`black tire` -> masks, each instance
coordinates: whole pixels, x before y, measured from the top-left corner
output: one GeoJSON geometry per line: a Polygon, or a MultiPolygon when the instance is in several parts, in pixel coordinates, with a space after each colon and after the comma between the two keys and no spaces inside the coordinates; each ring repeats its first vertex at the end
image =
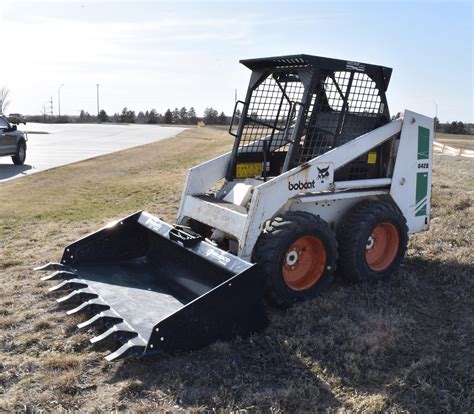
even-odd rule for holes
{"type": "Polygon", "coordinates": [[[351,210],[338,227],[337,236],[339,247],[338,276],[349,282],[374,281],[386,279],[398,269],[404,258],[406,252],[408,240],[408,230],[405,218],[395,205],[384,201],[367,201],[356,206],[351,210]]]}
{"type": "Polygon", "coordinates": [[[16,155],[12,156],[12,160],[15,165],[23,165],[26,159],[26,145],[24,141],[20,141],[17,147],[16,155]]]}
{"type": "Polygon", "coordinates": [[[260,265],[264,273],[266,295],[272,304],[281,308],[286,308],[297,302],[315,297],[332,280],[337,261],[337,243],[335,235],[326,222],[320,218],[305,212],[288,212],[282,217],[277,217],[268,223],[264,231],[257,242],[255,258],[260,265]],[[296,272],[300,272],[303,276],[299,277],[296,272]],[[289,248],[294,248],[290,253],[289,248]]]}

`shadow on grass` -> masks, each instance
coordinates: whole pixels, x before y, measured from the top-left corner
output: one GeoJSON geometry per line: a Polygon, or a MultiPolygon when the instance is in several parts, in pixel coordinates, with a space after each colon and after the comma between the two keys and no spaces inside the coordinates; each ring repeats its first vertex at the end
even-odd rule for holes
{"type": "Polygon", "coordinates": [[[178,404],[186,408],[199,407],[230,409],[239,408],[255,408],[266,411],[276,407],[289,412],[297,410],[311,411],[315,406],[328,407],[338,407],[340,404],[328,388],[281,339],[265,333],[251,339],[238,339],[230,343],[216,343],[203,350],[177,355],[163,355],[141,360],[129,360],[121,365],[111,382],[121,381],[125,378],[130,379],[128,386],[122,389],[120,397],[127,400],[139,399],[156,392],[176,398],[178,404]]]}
{"type": "Polygon", "coordinates": [[[350,286],[335,282],[320,298],[297,305],[285,312],[268,309],[271,322],[270,327],[255,337],[214,344],[198,351],[176,355],[163,355],[136,360],[130,359],[121,362],[108,383],[128,382],[119,395],[125,401],[174,400],[184,408],[202,407],[228,409],[248,408],[266,411],[272,409],[287,411],[320,411],[339,409],[381,411],[389,409],[415,411],[469,411],[470,361],[473,355],[466,334],[472,321],[472,277],[474,266],[455,262],[408,258],[399,273],[386,282],[350,286]]]}

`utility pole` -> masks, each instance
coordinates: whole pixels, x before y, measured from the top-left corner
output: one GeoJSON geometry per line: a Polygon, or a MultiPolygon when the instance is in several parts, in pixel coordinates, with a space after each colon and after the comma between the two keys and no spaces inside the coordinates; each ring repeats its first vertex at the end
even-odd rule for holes
{"type": "Polygon", "coordinates": [[[61,115],[60,96],[61,89],[64,85],[65,84],[61,84],[58,90],[58,116],[60,119],[61,115]]]}
{"type": "Polygon", "coordinates": [[[100,122],[99,119],[99,88],[100,84],[96,84],[97,90],[97,120],[98,124],[100,122]]]}
{"type": "Polygon", "coordinates": [[[435,115],[434,130],[434,134],[436,138],[436,129],[437,125],[436,122],[439,122],[438,115],[438,105],[433,99],[433,103],[435,106],[435,115]]]}
{"type": "Polygon", "coordinates": [[[53,99],[51,96],[50,103],[50,108],[51,116],[53,116],[53,99]]]}

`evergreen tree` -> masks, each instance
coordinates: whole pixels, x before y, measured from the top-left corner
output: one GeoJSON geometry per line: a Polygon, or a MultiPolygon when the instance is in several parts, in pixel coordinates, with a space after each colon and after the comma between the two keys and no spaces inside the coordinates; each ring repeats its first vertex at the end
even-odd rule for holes
{"type": "Polygon", "coordinates": [[[218,120],[219,118],[219,124],[223,125],[227,124],[228,120],[227,117],[223,111],[220,114],[218,120]]]}
{"type": "Polygon", "coordinates": [[[183,124],[187,124],[188,122],[188,115],[186,107],[182,107],[179,111],[179,122],[183,124]]]}
{"type": "Polygon", "coordinates": [[[80,113],[79,117],[79,121],[80,123],[84,123],[91,122],[92,121],[92,117],[87,111],[81,110],[80,113]]]}
{"type": "Polygon", "coordinates": [[[127,107],[124,107],[121,114],[120,113],[119,122],[124,123],[135,123],[136,115],[135,117],[135,112],[130,110],[129,111],[127,107]]]}
{"type": "Polygon", "coordinates": [[[109,120],[109,118],[105,110],[101,109],[103,110],[100,110],[98,117],[99,118],[99,122],[108,122],[109,120]]]}
{"type": "Polygon", "coordinates": [[[218,115],[219,117],[218,111],[211,107],[204,109],[204,122],[209,125],[216,124],[218,123],[218,115]]]}
{"type": "Polygon", "coordinates": [[[158,121],[156,111],[157,110],[153,109],[149,112],[148,117],[148,121],[146,121],[150,124],[156,124],[158,121]]]}
{"type": "Polygon", "coordinates": [[[119,118],[119,122],[124,123],[128,122],[127,121],[128,108],[126,107],[124,107],[121,113],[119,118]]]}
{"type": "Polygon", "coordinates": [[[172,111],[172,123],[175,124],[179,123],[180,120],[179,115],[179,111],[177,107],[172,111]]]}
{"type": "Polygon", "coordinates": [[[191,124],[196,124],[197,120],[197,118],[196,113],[194,107],[190,107],[189,111],[187,113],[188,122],[191,124]]]}
{"type": "Polygon", "coordinates": [[[168,108],[164,115],[164,120],[162,121],[166,124],[171,124],[173,121],[173,116],[171,110],[168,108]]]}

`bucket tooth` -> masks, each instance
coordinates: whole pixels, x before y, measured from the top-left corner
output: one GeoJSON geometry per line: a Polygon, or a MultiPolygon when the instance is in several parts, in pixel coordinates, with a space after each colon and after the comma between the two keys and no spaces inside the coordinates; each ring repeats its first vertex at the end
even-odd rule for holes
{"type": "Polygon", "coordinates": [[[49,289],[50,292],[62,290],[67,290],[71,289],[84,288],[88,285],[79,279],[70,279],[62,282],[60,284],[50,288],[49,289]]]}
{"type": "Polygon", "coordinates": [[[129,339],[138,335],[137,333],[129,328],[129,326],[122,322],[113,326],[100,335],[97,336],[90,339],[91,344],[92,343],[96,343],[103,340],[113,334],[117,334],[119,335],[123,338],[124,337],[128,337],[128,340],[129,339]]]}
{"type": "Polygon", "coordinates": [[[78,275],[72,272],[61,270],[59,270],[41,278],[42,281],[65,279],[67,280],[73,278],[77,276],[78,275]]]}
{"type": "Polygon", "coordinates": [[[84,322],[77,325],[79,329],[87,328],[92,326],[100,321],[105,322],[119,323],[123,321],[123,319],[116,316],[115,315],[115,314],[108,310],[105,310],[95,315],[88,320],[84,322]]]}
{"type": "Polygon", "coordinates": [[[105,357],[106,360],[110,362],[130,355],[142,355],[145,350],[145,346],[143,341],[138,338],[133,338],[135,339],[130,340],[124,344],[118,349],[114,352],[105,357]]]}
{"type": "Polygon", "coordinates": [[[91,290],[87,288],[83,288],[83,289],[74,290],[67,295],[63,297],[56,299],[57,304],[58,303],[65,303],[72,302],[77,301],[75,302],[82,300],[82,301],[96,298],[99,296],[91,290]]]}
{"type": "Polygon", "coordinates": [[[102,303],[94,300],[94,298],[83,303],[75,308],[70,310],[66,312],[69,316],[70,315],[81,312],[85,312],[90,310],[93,309],[97,311],[106,310],[110,309],[110,307],[109,306],[102,303]]]}
{"type": "Polygon", "coordinates": [[[34,268],[34,270],[38,271],[55,270],[53,271],[67,270],[67,271],[71,270],[69,267],[59,263],[50,262],[45,265],[34,268]]]}

